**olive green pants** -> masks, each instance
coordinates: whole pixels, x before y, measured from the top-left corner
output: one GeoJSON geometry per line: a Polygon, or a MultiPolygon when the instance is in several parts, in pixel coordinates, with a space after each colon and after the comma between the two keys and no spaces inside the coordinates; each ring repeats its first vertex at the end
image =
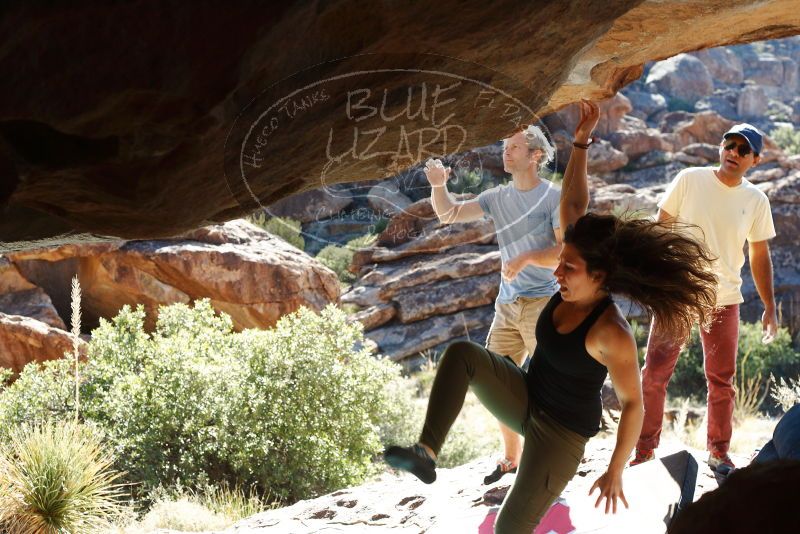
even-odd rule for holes
{"type": "Polygon", "coordinates": [[[506,497],[495,523],[495,533],[531,533],[544,514],[576,473],[588,439],[562,426],[530,402],[524,373],[510,358],[499,356],[472,342],[460,341],[449,345],[441,358],[433,385],[420,442],[428,446],[438,455],[448,432],[461,410],[469,386],[484,406],[502,423],[525,437],[524,447],[515,482],[506,497]]]}

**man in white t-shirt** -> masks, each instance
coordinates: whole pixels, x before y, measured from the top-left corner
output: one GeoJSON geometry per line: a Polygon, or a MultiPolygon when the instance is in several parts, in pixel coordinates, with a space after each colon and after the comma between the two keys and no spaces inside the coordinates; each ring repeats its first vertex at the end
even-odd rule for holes
{"type": "MultiPolygon", "coordinates": [[[[716,258],[712,267],[718,278],[717,297],[718,310],[708,331],[701,329],[705,373],[708,387],[708,422],[707,445],[710,453],[708,462],[712,469],[723,474],[735,468],[727,453],[732,432],[732,419],[735,392],[733,386],[738,345],[739,304],[743,302],[740,272],[745,260],[743,249],[746,241],[749,246],[749,260],[756,288],[765,308],[762,318],[765,342],[770,342],[777,330],[776,310],[773,287],[773,274],[768,242],[775,234],[769,202],[767,196],[742,176],[758,163],[763,144],[761,132],[749,124],[738,124],[725,133],[719,149],[720,167],[689,168],[682,170],[671,183],[659,205],[659,221],[675,221],[689,225],[685,229],[704,243],[716,258]]],[[[642,376],[645,412],[644,421],[632,466],[652,459],[660,438],[667,385],[672,374],[684,339],[671,339],[655,336],[651,328],[642,376]]]]}
{"type": "MultiPolygon", "coordinates": [[[[432,205],[440,221],[444,223],[467,222],[487,216],[494,221],[502,262],[502,275],[499,292],[495,305],[495,315],[487,338],[486,349],[513,360],[520,367],[528,355],[532,355],[536,345],[535,326],[540,313],[549,299],[559,289],[554,274],[561,248],[562,234],[559,221],[560,189],[547,180],[539,177],[539,171],[554,157],[555,149],[539,127],[531,125],[521,128],[504,141],[503,160],[505,171],[512,175],[512,183],[488,189],[472,200],[458,201],[451,197],[445,186],[451,172],[438,162],[429,161],[425,172],[431,187],[432,205]]],[[[505,452],[493,472],[483,479],[485,484],[491,484],[507,473],[516,472],[522,450],[520,434],[500,423],[505,452]]]]}

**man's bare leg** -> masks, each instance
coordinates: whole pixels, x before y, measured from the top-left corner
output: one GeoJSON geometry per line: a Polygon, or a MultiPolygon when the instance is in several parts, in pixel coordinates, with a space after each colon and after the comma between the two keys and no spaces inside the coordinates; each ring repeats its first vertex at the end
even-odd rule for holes
{"type": "Polygon", "coordinates": [[[510,461],[516,466],[518,465],[521,457],[522,449],[522,438],[518,433],[501,423],[499,425],[504,442],[505,454],[505,458],[510,461]]]}
{"type": "MultiPolygon", "coordinates": [[[[522,451],[522,437],[516,432],[502,423],[498,421],[498,425],[503,439],[504,447],[504,456],[507,463],[501,466],[498,462],[497,470],[490,475],[484,478],[484,483],[489,484],[494,483],[506,473],[510,471],[515,471],[520,462],[522,451]]],[[[527,356],[527,351],[523,353],[509,356],[519,368],[527,356]]]]}

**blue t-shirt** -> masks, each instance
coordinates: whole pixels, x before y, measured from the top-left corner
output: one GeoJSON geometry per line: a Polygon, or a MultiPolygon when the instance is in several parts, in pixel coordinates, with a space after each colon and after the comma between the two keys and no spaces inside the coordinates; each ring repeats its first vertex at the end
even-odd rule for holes
{"type": "MultiPolygon", "coordinates": [[[[527,251],[544,249],[557,245],[554,229],[560,228],[559,213],[560,190],[550,182],[542,179],[540,184],[531,190],[521,191],[512,184],[503,185],[482,192],[478,197],[479,204],[483,210],[494,222],[503,264],[527,251]]],[[[559,288],[554,276],[554,269],[528,265],[524,268],[511,283],[502,278],[497,301],[501,303],[509,303],[515,301],[517,297],[541,297],[553,295],[559,288]]]]}

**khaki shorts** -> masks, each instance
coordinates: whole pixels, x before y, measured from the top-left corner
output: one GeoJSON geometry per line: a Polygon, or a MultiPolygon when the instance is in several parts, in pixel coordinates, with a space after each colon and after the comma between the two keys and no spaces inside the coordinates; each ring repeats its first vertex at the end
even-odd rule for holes
{"type": "Polygon", "coordinates": [[[490,351],[500,355],[510,357],[518,366],[522,365],[528,355],[532,355],[536,346],[535,329],[538,317],[551,297],[518,297],[515,302],[506,304],[495,302],[495,314],[487,337],[486,348],[490,351]]]}

